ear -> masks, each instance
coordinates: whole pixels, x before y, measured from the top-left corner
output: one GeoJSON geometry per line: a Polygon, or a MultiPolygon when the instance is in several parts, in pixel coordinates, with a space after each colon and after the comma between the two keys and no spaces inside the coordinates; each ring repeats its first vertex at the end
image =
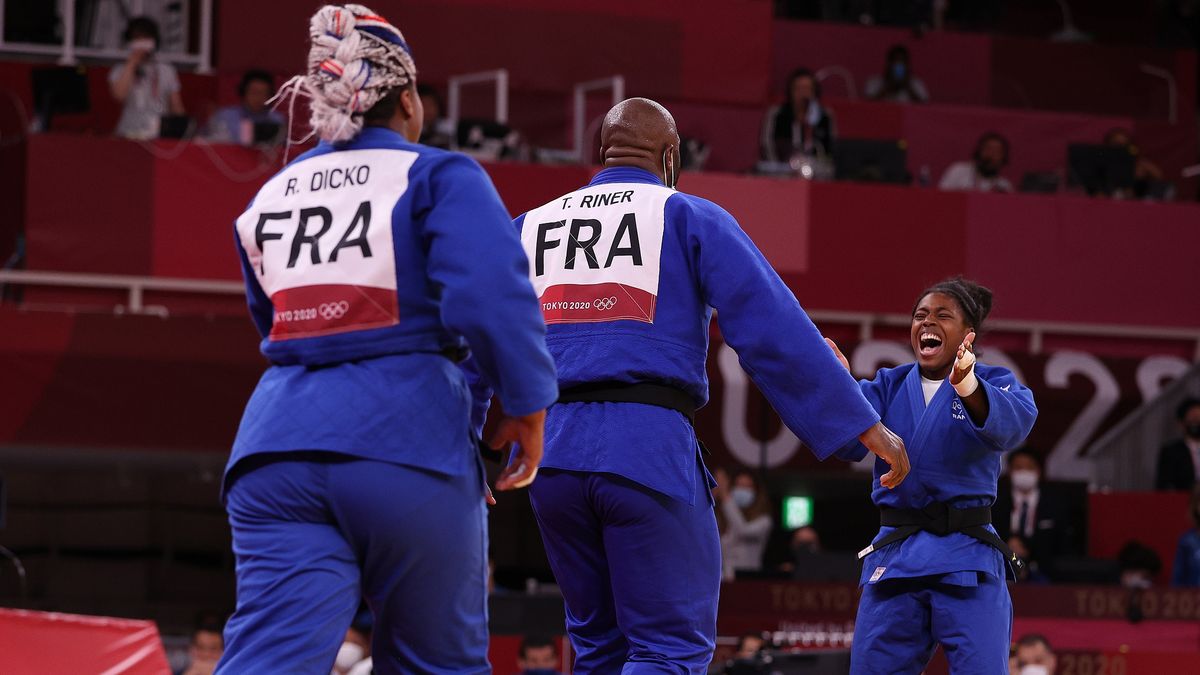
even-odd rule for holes
{"type": "Polygon", "coordinates": [[[416,111],[415,92],[413,87],[405,87],[400,94],[399,102],[400,104],[399,109],[403,111],[403,115],[406,119],[410,119],[416,115],[416,111]]]}

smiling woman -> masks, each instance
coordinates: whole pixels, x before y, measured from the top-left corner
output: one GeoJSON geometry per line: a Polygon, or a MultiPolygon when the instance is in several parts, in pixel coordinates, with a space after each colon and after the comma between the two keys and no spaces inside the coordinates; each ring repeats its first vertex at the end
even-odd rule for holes
{"type": "MultiPolygon", "coordinates": [[[[992,292],[976,283],[956,276],[921,291],[913,308],[910,339],[916,362],[878,371],[874,379],[861,381],[862,390],[884,421],[913,450],[911,479],[894,490],[883,489],[877,481],[885,467],[876,466],[872,498],[881,511],[881,528],[873,543],[859,554],[865,560],[860,583],[864,585],[856,622],[851,673],[920,673],[938,644],[943,645],[953,672],[1005,673],[1011,623],[1011,603],[1005,582],[1007,564],[1020,564],[990,526],[1002,453],[1018,447],[1030,431],[1037,414],[1032,395],[1008,370],[975,363],[974,341],[992,307],[992,292]]],[[[865,456],[865,448],[851,447],[838,454],[854,461],[865,456]]]]}

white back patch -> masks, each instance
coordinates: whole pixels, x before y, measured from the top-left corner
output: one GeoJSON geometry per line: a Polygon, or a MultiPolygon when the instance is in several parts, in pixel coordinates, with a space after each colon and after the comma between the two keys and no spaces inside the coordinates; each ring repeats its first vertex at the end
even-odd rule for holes
{"type": "Polygon", "coordinates": [[[522,244],[530,261],[531,281],[540,299],[546,324],[633,320],[653,323],[657,302],[665,221],[665,202],[675,191],[661,186],[637,183],[591,185],[526,214],[522,231],[522,244]]]}

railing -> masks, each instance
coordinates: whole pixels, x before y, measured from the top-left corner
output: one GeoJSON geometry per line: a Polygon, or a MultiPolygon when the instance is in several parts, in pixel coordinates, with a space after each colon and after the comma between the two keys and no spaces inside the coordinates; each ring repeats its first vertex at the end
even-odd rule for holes
{"type": "MultiPolygon", "coordinates": [[[[76,288],[126,290],[126,304],[119,308],[126,312],[161,314],[161,308],[147,307],[144,302],[145,292],[180,292],[204,295],[242,295],[246,290],[241,282],[231,281],[16,270],[0,270],[0,284],[76,288]]],[[[1200,361],[1200,329],[1165,327],[1012,320],[996,319],[988,322],[991,331],[1028,333],[1028,352],[1035,355],[1042,353],[1046,335],[1130,338],[1189,341],[1196,343],[1195,361],[1200,361]]],[[[906,315],[815,310],[808,313],[814,322],[857,326],[859,340],[866,341],[873,339],[876,327],[909,326],[912,318],[906,315]]]]}
{"type": "Polygon", "coordinates": [[[203,295],[241,295],[246,291],[242,282],[228,281],[167,278],[96,274],[63,273],[16,270],[0,270],[0,283],[22,286],[39,286],[64,288],[110,289],[127,291],[126,304],[115,306],[116,310],[133,314],[144,314],[164,316],[169,314],[163,306],[145,305],[145,292],[179,292],[203,295]]]}
{"type": "MultiPolygon", "coordinates": [[[[988,326],[991,331],[1028,333],[1029,339],[1028,351],[1035,356],[1043,352],[1044,340],[1047,335],[1136,338],[1189,341],[1197,343],[1194,360],[1200,361],[1200,330],[1183,328],[1079,323],[993,319],[988,321],[988,326]]],[[[904,315],[883,315],[860,313],[816,310],[808,313],[815,322],[827,322],[859,325],[859,339],[863,341],[872,339],[875,326],[907,326],[911,324],[911,317],[904,315]]]]}
{"type": "Polygon", "coordinates": [[[1154,489],[1153,478],[1156,472],[1157,451],[1165,441],[1179,435],[1174,414],[1176,407],[1188,396],[1200,396],[1200,364],[1197,364],[1166,387],[1158,397],[1146,403],[1124,418],[1089,447],[1085,455],[1092,460],[1091,485],[1101,490],[1124,491],[1140,491],[1154,489]]]}
{"type": "Polygon", "coordinates": [[[612,102],[614,106],[625,98],[625,80],[621,74],[609,77],[575,84],[573,96],[573,151],[579,163],[587,163],[591,160],[585,153],[585,138],[587,127],[586,110],[587,94],[592,91],[610,89],[612,93],[612,102]]]}
{"type": "MultiPolygon", "coordinates": [[[[3,21],[7,2],[0,0],[0,53],[13,53],[25,55],[42,55],[57,56],[58,63],[65,65],[75,65],[80,57],[119,61],[127,58],[127,51],[123,49],[85,47],[76,45],[76,0],[59,0],[59,8],[62,25],[62,38],[60,44],[49,44],[5,42],[3,21]]],[[[199,0],[199,30],[197,51],[193,53],[159,52],[157,58],[173,63],[194,66],[198,73],[206,74],[212,72],[212,40],[213,0],[199,0]]],[[[131,15],[141,15],[144,10],[144,0],[130,0],[128,4],[131,15]]]]}
{"type": "Polygon", "coordinates": [[[447,79],[448,100],[447,105],[447,119],[453,124],[455,130],[461,117],[461,90],[464,85],[495,82],[495,107],[494,114],[496,123],[507,124],[509,108],[509,72],[505,69],[492,70],[453,76],[447,79]]]}

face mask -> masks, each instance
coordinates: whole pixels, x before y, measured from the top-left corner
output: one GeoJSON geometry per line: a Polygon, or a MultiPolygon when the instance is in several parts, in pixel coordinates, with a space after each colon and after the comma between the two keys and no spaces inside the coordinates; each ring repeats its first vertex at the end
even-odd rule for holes
{"type": "Polygon", "coordinates": [[[907,71],[907,66],[903,63],[899,62],[892,64],[891,69],[892,77],[897,80],[901,80],[905,79],[907,71]]]}
{"type": "Polygon", "coordinates": [[[999,172],[999,168],[992,164],[991,160],[982,159],[976,162],[977,170],[979,174],[987,178],[995,177],[999,172]]]}
{"type": "Polygon", "coordinates": [[[364,653],[363,647],[357,644],[349,642],[344,642],[339,649],[337,655],[335,662],[336,669],[347,671],[363,659],[364,653]]]}
{"type": "Polygon", "coordinates": [[[1029,470],[1017,470],[1010,473],[1013,487],[1021,491],[1029,491],[1033,489],[1037,486],[1039,475],[1037,471],[1029,470]]]}
{"type": "Polygon", "coordinates": [[[1043,665],[1027,665],[1021,668],[1019,675],[1050,675],[1048,667],[1043,665]]]}
{"type": "Polygon", "coordinates": [[[744,509],[749,507],[754,503],[756,496],[755,492],[752,488],[738,487],[731,490],[731,496],[737,506],[744,509]]]}
{"type": "Polygon", "coordinates": [[[1200,424],[1190,424],[1185,427],[1185,431],[1188,436],[1195,439],[1200,439],[1200,424]]]}

